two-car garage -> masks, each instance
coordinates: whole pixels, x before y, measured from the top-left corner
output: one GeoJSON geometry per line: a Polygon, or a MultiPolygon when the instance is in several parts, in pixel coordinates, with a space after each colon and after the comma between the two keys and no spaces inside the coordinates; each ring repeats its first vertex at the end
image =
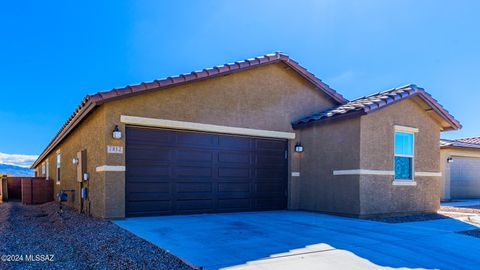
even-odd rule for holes
{"type": "Polygon", "coordinates": [[[197,132],[141,127],[126,126],[126,217],[139,216],[227,212],[286,209],[287,205],[288,167],[287,154],[287,140],[197,132]]]}

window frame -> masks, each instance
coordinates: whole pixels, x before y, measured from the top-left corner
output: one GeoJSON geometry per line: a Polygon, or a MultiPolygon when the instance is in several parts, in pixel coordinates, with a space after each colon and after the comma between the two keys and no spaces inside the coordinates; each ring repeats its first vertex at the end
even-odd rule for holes
{"type": "Polygon", "coordinates": [[[49,161],[47,158],[45,165],[46,170],[45,177],[47,181],[49,178],[49,161]]]}
{"type": "Polygon", "coordinates": [[[56,152],[56,184],[59,185],[60,185],[61,181],[61,154],[60,150],[56,152]]]}
{"type": "Polygon", "coordinates": [[[418,131],[418,129],[412,128],[400,127],[396,126],[394,130],[394,140],[393,149],[394,151],[393,156],[394,182],[415,182],[415,136],[418,131]],[[395,148],[396,144],[396,134],[398,133],[402,133],[411,134],[412,136],[412,155],[408,155],[396,154],[395,148]],[[396,167],[396,163],[395,158],[398,157],[402,157],[411,158],[411,170],[410,175],[411,173],[411,179],[406,179],[396,178],[395,167],[396,167]]]}

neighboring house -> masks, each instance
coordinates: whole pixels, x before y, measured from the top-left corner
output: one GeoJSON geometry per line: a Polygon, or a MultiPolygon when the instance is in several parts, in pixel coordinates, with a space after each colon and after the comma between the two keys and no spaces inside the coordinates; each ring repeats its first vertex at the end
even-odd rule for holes
{"type": "Polygon", "coordinates": [[[45,175],[56,180],[55,190],[72,190],[68,203],[99,217],[118,218],[133,216],[289,209],[318,211],[355,216],[362,216],[397,213],[434,212],[439,208],[440,180],[440,131],[460,128],[460,124],[429,95],[422,89],[412,85],[396,88],[352,101],[348,101],[286,55],[276,53],[177,76],[90,95],[86,97],[33,165],[38,174],[45,175]],[[89,187],[88,199],[80,200],[81,187],[89,187]]]}
{"type": "Polygon", "coordinates": [[[480,198],[480,137],[475,137],[473,138],[467,138],[452,140],[442,139],[440,142],[441,148],[442,182],[442,200],[474,198],[480,198]]]}

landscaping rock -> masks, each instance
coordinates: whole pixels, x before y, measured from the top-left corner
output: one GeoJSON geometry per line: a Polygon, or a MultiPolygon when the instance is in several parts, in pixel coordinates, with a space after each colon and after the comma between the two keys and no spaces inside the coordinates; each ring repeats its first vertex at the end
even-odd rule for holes
{"type": "Polygon", "coordinates": [[[0,257],[0,269],[195,269],[170,253],[138,237],[110,222],[85,216],[65,206],[62,216],[58,212],[58,204],[54,202],[38,206],[28,206],[13,202],[0,204],[0,257]],[[34,258],[33,262],[31,255],[46,255],[43,257],[34,258]],[[49,255],[53,255],[53,261],[49,261],[49,255]],[[34,261],[38,259],[47,261],[34,261]]]}

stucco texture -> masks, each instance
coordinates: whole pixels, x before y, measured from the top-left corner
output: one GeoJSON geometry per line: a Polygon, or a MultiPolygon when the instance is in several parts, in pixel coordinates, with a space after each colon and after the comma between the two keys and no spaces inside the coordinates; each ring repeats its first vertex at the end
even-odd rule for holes
{"type": "Polygon", "coordinates": [[[77,180],[77,167],[73,164],[72,160],[77,157],[77,153],[83,150],[87,151],[87,171],[90,175],[90,180],[82,182],[84,186],[89,188],[89,200],[85,200],[84,209],[87,212],[90,208],[90,213],[94,216],[101,217],[105,217],[105,197],[104,174],[96,172],[96,166],[105,162],[106,156],[104,149],[106,135],[105,132],[105,112],[104,108],[100,107],[87,118],[53,151],[42,161],[36,169],[40,176],[46,177],[46,174],[41,175],[41,167],[44,162],[49,161],[49,179],[53,180],[54,184],[54,196],[62,190],[73,190],[73,192],[67,192],[69,197],[66,204],[80,210],[80,184],[77,180]],[[56,153],[61,152],[60,183],[56,182],[57,176],[56,167],[57,169],[56,153]]]}
{"type": "MultiPolygon", "coordinates": [[[[397,125],[418,128],[419,132],[415,134],[414,167],[415,172],[440,172],[440,149],[439,145],[440,133],[440,127],[413,99],[409,99],[375,112],[361,117],[361,135],[360,168],[364,169],[390,171],[394,171],[394,126],[397,125]]],[[[440,196],[440,176],[415,176],[416,186],[397,186],[392,184],[395,176],[371,175],[360,175],[360,215],[367,215],[421,212],[435,212],[439,208],[440,196]]]]}
{"type": "Polygon", "coordinates": [[[301,130],[299,138],[306,150],[301,154],[296,154],[300,157],[299,166],[301,175],[292,179],[292,193],[297,194],[296,201],[292,201],[293,208],[305,210],[316,211],[350,215],[358,215],[359,211],[359,177],[355,175],[343,176],[340,177],[332,175],[334,170],[358,168],[360,161],[360,118],[356,118],[343,120],[327,123],[316,124],[301,130]]]}

